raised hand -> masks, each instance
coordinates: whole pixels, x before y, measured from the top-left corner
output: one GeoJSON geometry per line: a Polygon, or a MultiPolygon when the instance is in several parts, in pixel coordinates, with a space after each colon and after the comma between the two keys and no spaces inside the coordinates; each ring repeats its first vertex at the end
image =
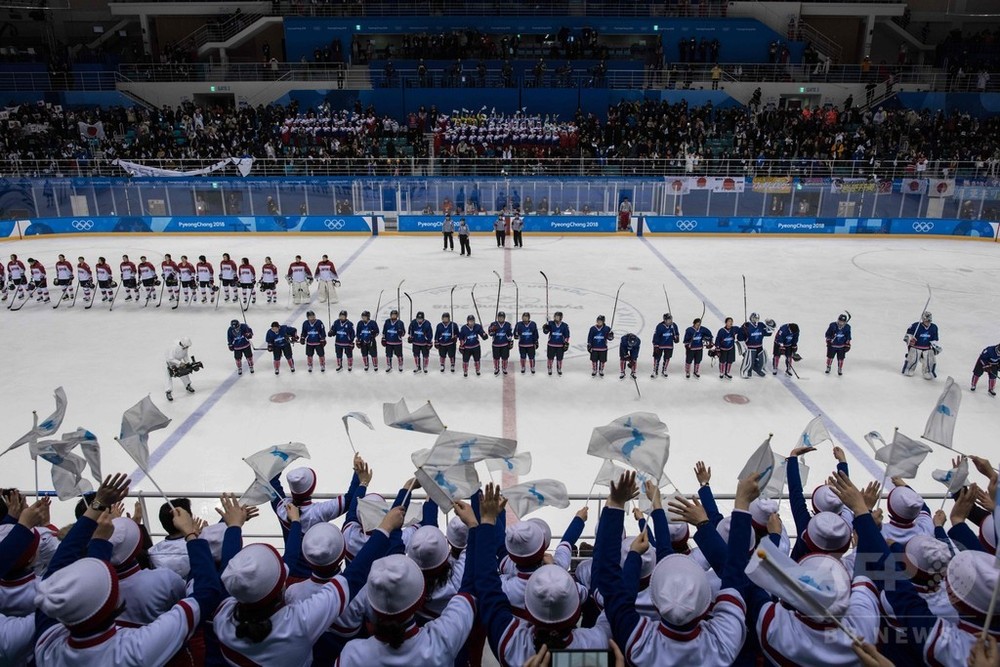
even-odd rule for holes
{"type": "Polygon", "coordinates": [[[734,508],[741,510],[749,510],[750,503],[758,497],[760,493],[759,483],[760,473],[754,473],[738,482],[734,508]]]}
{"type": "Polygon", "coordinates": [[[576,512],[575,516],[581,519],[585,522],[588,520],[589,514],[589,507],[585,504],[581,509],[576,512]]]}
{"type": "Polygon", "coordinates": [[[769,534],[779,535],[782,533],[783,527],[780,517],[777,513],[773,513],[768,517],[767,526],[767,530],[769,534]]]}
{"type": "Polygon", "coordinates": [[[841,463],[846,463],[846,457],[845,453],[842,448],[838,446],[833,446],[833,454],[836,460],[841,463]]]}
{"type": "Polygon", "coordinates": [[[697,526],[709,521],[707,513],[701,505],[697,498],[689,500],[682,496],[678,495],[668,502],[670,514],[692,525],[697,526]]]}
{"type": "Polygon", "coordinates": [[[47,496],[39,499],[31,506],[19,511],[18,523],[27,528],[31,529],[48,524],[51,501],[47,496]]]}
{"type": "Polygon", "coordinates": [[[869,507],[863,494],[843,472],[839,472],[835,475],[832,475],[828,480],[828,484],[835,494],[856,516],[869,512],[869,507]]]}
{"type": "Polygon", "coordinates": [[[645,483],[645,492],[647,497],[651,503],[654,510],[657,509],[662,509],[662,503],[661,492],[656,482],[648,479],[645,483]]]}
{"type": "Polygon", "coordinates": [[[387,533],[390,533],[401,528],[405,518],[405,512],[403,506],[398,506],[391,509],[383,518],[380,524],[379,528],[387,533]]]}
{"type": "Polygon", "coordinates": [[[633,471],[626,471],[621,476],[616,485],[613,480],[610,484],[610,492],[607,502],[607,506],[612,508],[623,509],[627,502],[638,495],[638,488],[636,484],[636,473],[633,471]]]}
{"type": "Polygon", "coordinates": [[[114,532],[113,519],[114,518],[110,512],[106,511],[101,513],[97,521],[97,526],[93,534],[92,539],[105,540],[110,540],[114,532]]]}
{"type": "Polygon", "coordinates": [[[799,447],[792,450],[789,457],[797,457],[810,452],[816,451],[816,447],[810,446],[808,447],[799,447]]]}
{"type": "Polygon", "coordinates": [[[502,497],[499,486],[495,484],[491,483],[487,485],[480,503],[480,510],[481,522],[485,524],[495,524],[498,517],[506,506],[507,500],[502,497]]]}
{"type": "Polygon", "coordinates": [[[881,491],[881,483],[873,481],[868,484],[863,491],[862,494],[869,509],[873,509],[878,503],[881,491]]]}
{"type": "MultiPolygon", "coordinates": [[[[185,508],[175,507],[172,511],[172,518],[175,528],[184,534],[185,538],[192,536],[197,537],[201,530],[196,522],[196,520],[185,508]]],[[[199,518],[197,521],[201,521],[199,518]]]]}
{"type": "Polygon", "coordinates": [[[122,473],[107,476],[96,491],[95,499],[99,504],[110,507],[119,502],[127,495],[130,483],[129,477],[122,473]]]}
{"type": "Polygon", "coordinates": [[[457,515],[468,528],[473,528],[479,525],[478,519],[476,518],[474,510],[470,504],[460,500],[454,502],[453,509],[457,515]]]}
{"type": "Polygon", "coordinates": [[[699,485],[704,485],[710,483],[712,474],[711,467],[707,467],[703,461],[698,461],[694,468],[695,475],[699,485]]]}
{"type": "Polygon", "coordinates": [[[285,505],[287,518],[290,523],[299,522],[301,517],[300,509],[290,501],[286,501],[285,505]]]}
{"type": "Polygon", "coordinates": [[[222,508],[215,508],[215,510],[220,516],[227,527],[242,527],[245,523],[247,519],[247,514],[243,506],[239,504],[238,500],[234,494],[224,494],[220,495],[220,501],[222,508]]]}
{"type": "Polygon", "coordinates": [[[633,541],[630,547],[630,551],[636,552],[640,555],[644,554],[649,549],[650,545],[648,531],[644,529],[633,541]]]}
{"type": "Polygon", "coordinates": [[[979,488],[974,484],[964,488],[959,491],[955,502],[951,509],[950,518],[952,525],[958,525],[965,522],[974,504],[979,488]]]}
{"type": "Polygon", "coordinates": [[[26,506],[26,501],[24,496],[20,493],[18,489],[13,488],[4,492],[3,498],[7,505],[8,509],[7,514],[17,521],[26,506]]]}

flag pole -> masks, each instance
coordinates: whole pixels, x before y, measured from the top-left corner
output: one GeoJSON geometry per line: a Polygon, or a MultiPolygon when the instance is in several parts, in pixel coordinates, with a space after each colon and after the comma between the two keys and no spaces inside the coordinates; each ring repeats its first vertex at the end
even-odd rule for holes
{"type": "Polygon", "coordinates": [[[37,455],[34,459],[34,470],[35,492],[36,501],[41,499],[40,492],[39,476],[38,467],[38,460],[37,455]]]}
{"type": "MultiPolygon", "coordinates": [[[[404,496],[402,501],[401,506],[404,507],[404,512],[410,498],[413,488],[413,484],[409,484],[406,488],[406,492],[404,496]]],[[[422,467],[420,467],[419,470],[422,470],[422,467]]]]}
{"type": "Polygon", "coordinates": [[[980,637],[980,641],[985,642],[991,625],[998,598],[998,594],[1000,594],[1000,579],[999,577],[994,587],[989,607],[988,608],[986,617],[980,637]]]}
{"type": "Polygon", "coordinates": [[[345,429],[349,443],[354,454],[357,455],[358,453],[353,443],[349,430],[348,421],[346,416],[342,418],[345,429]]]}

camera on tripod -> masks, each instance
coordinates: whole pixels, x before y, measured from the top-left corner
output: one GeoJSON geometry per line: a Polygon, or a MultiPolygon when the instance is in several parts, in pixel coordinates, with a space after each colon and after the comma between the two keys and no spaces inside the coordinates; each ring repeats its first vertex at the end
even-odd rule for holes
{"type": "Polygon", "coordinates": [[[191,361],[183,365],[169,367],[171,377],[182,377],[198,371],[204,368],[204,364],[193,357],[191,361]]]}

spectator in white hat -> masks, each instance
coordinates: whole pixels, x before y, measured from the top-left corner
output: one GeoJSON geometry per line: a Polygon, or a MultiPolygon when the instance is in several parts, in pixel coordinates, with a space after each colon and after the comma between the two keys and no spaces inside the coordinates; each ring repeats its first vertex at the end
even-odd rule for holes
{"type": "Polygon", "coordinates": [[[894,488],[890,491],[886,503],[889,521],[882,524],[882,533],[887,541],[905,544],[912,537],[919,534],[934,536],[934,528],[930,512],[920,495],[898,478],[893,478],[894,488]]]}
{"type": "Polygon", "coordinates": [[[465,566],[465,558],[453,564],[451,557],[451,548],[444,534],[435,526],[422,526],[413,533],[406,548],[406,555],[416,563],[424,576],[425,592],[423,603],[417,612],[417,622],[422,625],[440,616],[453,596],[457,595],[461,587],[465,566]]]}
{"type": "Polygon", "coordinates": [[[123,475],[105,478],[89,508],[64,538],[45,578],[38,586],[36,623],[39,638],[35,647],[35,660],[38,665],[67,666],[99,665],[134,666],[164,665],[183,647],[203,619],[214,611],[222,591],[207,545],[198,538],[194,519],[182,509],[175,510],[173,523],[185,531],[192,573],[193,593],[176,604],[150,624],[140,628],[121,628],[114,623],[122,605],[117,575],[111,565],[113,525],[108,510],[128,492],[128,479],[123,475]],[[94,556],[76,560],[93,535],[88,552],[94,556]]]}
{"type": "MultiPolygon", "coordinates": [[[[528,579],[525,591],[525,618],[514,617],[507,602],[495,564],[496,544],[495,522],[505,502],[497,486],[490,484],[486,488],[481,504],[481,522],[470,531],[470,549],[474,550],[475,586],[482,620],[486,627],[491,648],[503,667],[519,667],[527,663],[543,645],[553,649],[602,650],[607,648],[610,637],[606,623],[590,629],[577,627],[588,592],[564,569],[556,564],[545,565],[535,570],[528,579]]],[[[473,524],[476,516],[461,509],[463,518],[473,524]]]]}
{"type": "MultiPolygon", "coordinates": [[[[359,475],[368,468],[359,455],[354,455],[354,473],[347,493],[330,500],[315,503],[311,498],[317,486],[317,475],[313,469],[304,467],[293,469],[286,474],[292,501],[300,510],[302,530],[306,532],[315,524],[328,522],[344,514],[348,509],[360,486],[366,486],[370,479],[370,470],[367,471],[368,479],[362,480],[359,475]]],[[[271,504],[284,530],[287,531],[289,526],[284,499],[285,494],[278,477],[270,482],[278,492],[278,497],[272,500],[271,504]]]]}
{"type": "Polygon", "coordinates": [[[822,553],[840,557],[850,548],[853,529],[840,515],[832,512],[820,512],[810,518],[805,530],[793,549],[791,555],[794,560],[798,560],[807,555],[817,553],[822,553]]]}
{"type": "Polygon", "coordinates": [[[336,575],[317,592],[292,604],[286,605],[284,599],[287,572],[284,562],[275,548],[265,544],[251,544],[238,553],[229,563],[222,575],[222,581],[231,596],[222,602],[212,623],[227,662],[237,664],[307,664],[311,661],[313,645],[344,611],[350,601],[360,590],[374,561],[384,555],[388,547],[390,533],[402,526],[403,510],[393,510],[388,513],[362,550],[342,574],[336,575]]]}
{"type": "MultiPolygon", "coordinates": [[[[631,663],[640,667],[647,665],[732,665],[746,637],[745,608],[741,595],[731,586],[738,571],[727,565],[722,575],[723,589],[713,602],[703,568],[689,556],[673,553],[659,561],[653,571],[650,586],[651,599],[658,612],[658,622],[654,623],[640,616],[635,607],[636,579],[639,573],[641,553],[650,547],[646,532],[633,543],[625,568],[631,578],[626,582],[617,554],[624,518],[624,504],[637,493],[634,472],[626,472],[612,487],[598,526],[593,576],[606,602],[605,612],[615,639],[631,663]]],[[[743,546],[732,542],[728,562],[738,562],[743,546]]],[[[743,488],[743,496],[738,492],[737,507],[749,505],[750,497],[743,488]]]]}
{"type": "MultiPolygon", "coordinates": [[[[572,550],[584,530],[589,511],[589,507],[585,506],[578,510],[570,524],[567,528],[552,555],[552,562],[569,571],[572,561],[572,550]]],[[[552,542],[552,533],[550,525],[542,519],[535,517],[531,517],[524,520],[534,523],[542,530],[545,547],[547,551],[552,542]]],[[[502,575],[512,576],[517,574],[517,563],[507,555],[501,560],[500,571],[502,575]]]]}
{"type": "Polygon", "coordinates": [[[137,523],[130,518],[121,517],[113,519],[113,533],[110,540],[112,547],[111,564],[114,568],[118,579],[119,597],[124,608],[116,621],[121,626],[135,628],[150,624],[186,596],[186,585],[184,579],[168,568],[158,569],[141,569],[137,560],[142,547],[142,535],[137,523]]]}
{"type": "Polygon", "coordinates": [[[49,499],[40,499],[29,508],[24,498],[16,489],[7,494],[8,508],[7,514],[17,522],[0,525],[0,614],[12,617],[32,616],[35,611],[35,599],[38,570],[47,566],[53,552],[51,546],[53,542],[58,543],[45,526],[49,520],[49,499]]]}

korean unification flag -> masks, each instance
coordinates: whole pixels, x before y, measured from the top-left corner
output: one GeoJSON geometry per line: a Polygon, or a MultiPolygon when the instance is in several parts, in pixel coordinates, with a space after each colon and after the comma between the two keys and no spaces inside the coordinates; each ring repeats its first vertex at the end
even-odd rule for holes
{"type": "Polygon", "coordinates": [[[480,480],[474,464],[460,464],[444,468],[418,468],[415,476],[428,496],[432,500],[441,508],[446,511],[452,507],[454,501],[470,498],[480,489],[480,480]]]}
{"type": "Polygon", "coordinates": [[[488,459],[512,457],[516,453],[517,440],[446,430],[439,435],[431,449],[415,452],[411,457],[412,463],[417,467],[444,468],[459,464],[472,463],[488,459]]]}
{"type": "Polygon", "coordinates": [[[120,433],[116,440],[121,446],[133,459],[142,471],[148,475],[149,460],[148,441],[149,433],[166,427],[172,421],[155,406],[148,395],[123,414],[120,433]]]}
{"type": "Polygon", "coordinates": [[[367,426],[370,430],[374,430],[374,426],[366,413],[357,411],[353,411],[343,415],[342,420],[344,422],[345,428],[348,428],[348,419],[353,419],[358,421],[367,426]]]}
{"type": "Polygon", "coordinates": [[[609,487],[612,482],[617,483],[623,473],[628,472],[627,468],[617,465],[611,460],[605,460],[595,480],[594,485],[597,486],[609,487]]]}
{"type": "Polygon", "coordinates": [[[438,435],[446,429],[432,405],[429,401],[413,412],[409,410],[404,399],[400,399],[397,403],[383,403],[383,410],[384,420],[387,426],[398,429],[438,435]]]}
{"type": "Polygon", "coordinates": [[[771,437],[769,436],[753,453],[739,474],[738,479],[742,480],[755,473],[759,474],[758,484],[760,489],[765,489],[769,484],[776,471],[776,458],[770,446],[771,437]]]}
{"type": "Polygon", "coordinates": [[[554,507],[562,509],[570,506],[566,485],[557,480],[549,479],[539,479],[503,489],[501,492],[512,511],[518,518],[523,520],[525,516],[543,507],[554,507]]]}
{"type": "Polygon", "coordinates": [[[270,484],[270,480],[279,475],[293,462],[298,459],[310,457],[307,447],[303,443],[291,442],[270,447],[255,453],[242,460],[254,471],[255,479],[240,498],[240,503],[255,506],[263,504],[277,498],[277,493],[270,484]]]}
{"type": "Polygon", "coordinates": [[[947,470],[935,470],[931,473],[933,479],[945,485],[948,489],[947,494],[952,495],[956,493],[965,486],[969,475],[969,466],[968,459],[963,456],[957,466],[947,470]]]}
{"type": "Polygon", "coordinates": [[[61,440],[65,442],[72,443],[74,447],[79,445],[90,469],[92,477],[100,484],[103,479],[101,466],[100,449],[100,445],[95,434],[82,427],[78,427],[74,432],[60,434],[61,440]]]}
{"type": "Polygon", "coordinates": [[[42,459],[52,464],[51,475],[54,488],[60,500],[65,501],[93,491],[93,487],[88,480],[83,478],[83,473],[87,465],[87,460],[76,454],[66,451],[62,453],[53,450],[39,455],[42,459]]]}
{"type": "Polygon", "coordinates": [[[59,429],[65,416],[67,404],[67,398],[63,387],[58,387],[54,392],[56,407],[54,412],[39,424],[37,414],[33,415],[33,428],[13,443],[5,450],[0,455],[1,456],[12,450],[39,439],[53,434],[59,429]]]}
{"type": "Polygon", "coordinates": [[[823,442],[833,440],[823,421],[821,416],[815,416],[805,428],[800,436],[798,443],[796,447],[814,447],[823,442]]]}
{"type": "Polygon", "coordinates": [[[519,475],[524,475],[530,473],[532,464],[531,452],[523,452],[511,457],[492,459],[488,459],[485,461],[487,468],[490,472],[498,472],[519,475]]]}
{"type": "MultiPolygon", "coordinates": [[[[391,501],[374,496],[367,496],[357,500],[357,516],[364,532],[368,533],[376,529],[384,518],[392,508],[391,501]]],[[[422,503],[410,502],[408,506],[404,517],[404,527],[419,524],[422,517],[422,503]]]]}
{"type": "Polygon", "coordinates": [[[636,412],[613,420],[610,424],[593,429],[588,449],[588,454],[604,459],[616,460],[657,477],[661,476],[669,455],[670,438],[666,426],[655,414],[646,412],[636,412]]]}
{"type": "Polygon", "coordinates": [[[927,421],[924,432],[922,437],[927,440],[952,449],[954,432],[961,401],[961,390],[950,375],[946,381],[944,389],[927,421]]]}
{"type": "Polygon", "coordinates": [[[875,459],[886,465],[886,477],[900,477],[904,479],[911,479],[915,477],[920,464],[932,450],[929,446],[909,438],[896,431],[892,443],[878,450],[875,455],[875,459]]]}

